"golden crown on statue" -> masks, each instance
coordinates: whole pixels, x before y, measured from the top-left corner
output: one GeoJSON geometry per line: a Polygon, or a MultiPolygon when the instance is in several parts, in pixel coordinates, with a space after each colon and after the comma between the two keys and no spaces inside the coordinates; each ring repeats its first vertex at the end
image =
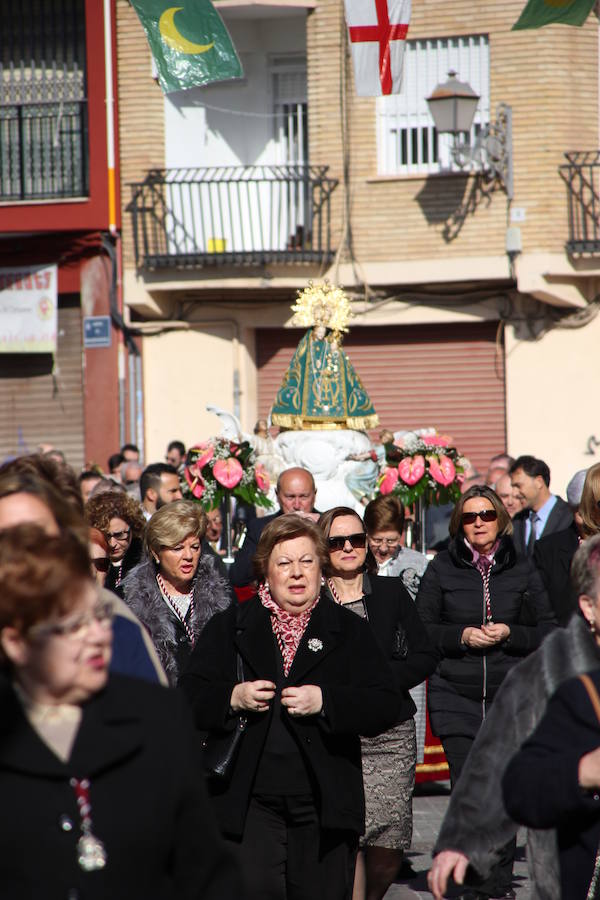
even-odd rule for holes
{"type": "Polygon", "coordinates": [[[291,324],[296,326],[311,327],[321,325],[338,332],[348,332],[348,323],[353,317],[350,301],[342,289],[326,281],[322,284],[315,284],[309,282],[308,287],[298,293],[298,300],[292,307],[294,314],[291,324]]]}

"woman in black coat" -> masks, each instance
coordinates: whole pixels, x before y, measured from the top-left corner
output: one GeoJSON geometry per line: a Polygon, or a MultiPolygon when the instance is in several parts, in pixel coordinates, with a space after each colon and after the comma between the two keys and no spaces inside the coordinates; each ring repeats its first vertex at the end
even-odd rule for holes
{"type": "Polygon", "coordinates": [[[570,900],[585,900],[587,896],[598,897],[600,892],[600,871],[596,877],[596,891],[588,895],[600,843],[600,722],[583,680],[588,678],[596,692],[600,691],[600,669],[570,680],[561,685],[549,702],[545,713],[536,730],[510,762],[503,777],[504,803],[509,814],[515,821],[536,829],[556,828],[558,841],[561,888],[561,897],[570,900]]]}
{"type": "Polygon", "coordinates": [[[218,900],[240,896],[229,856],[218,833],[197,762],[200,751],[187,705],[177,694],[136,679],[108,675],[111,639],[112,606],[99,594],[89,575],[89,560],[83,546],[72,537],[49,537],[38,526],[22,525],[0,533],[0,652],[4,663],[0,677],[0,790],[7,811],[0,825],[0,883],[3,898],[62,900],[66,898],[149,900],[218,900]]]}
{"type": "Polygon", "coordinates": [[[238,847],[248,900],[268,898],[346,900],[352,887],[356,842],[365,825],[359,734],[376,734],[389,728],[398,718],[399,700],[390,669],[367,624],[334,603],[327,591],[321,591],[321,570],[329,562],[324,535],[312,521],[291,513],[276,518],[263,530],[255,559],[260,584],[258,596],[240,606],[215,615],[203,631],[180,683],[191,702],[198,726],[216,736],[233,730],[240,711],[249,719],[228,785],[210,784],[214,805],[223,832],[238,847]],[[238,654],[243,666],[243,683],[237,678],[238,654]]]}
{"type": "Polygon", "coordinates": [[[364,897],[368,900],[381,900],[398,874],[404,851],[410,847],[412,832],[412,799],[416,766],[415,705],[408,690],[421,682],[436,668],[437,656],[412,600],[400,578],[376,576],[377,565],[367,546],[367,536],[363,522],[353,509],[338,506],[320,516],[319,524],[328,540],[329,560],[327,585],[331,595],[336,602],[367,620],[391,667],[401,704],[394,727],[378,737],[364,738],[361,743],[365,789],[367,829],[361,842],[363,850],[358,859],[354,897],[364,897]]]}
{"type": "MultiPolygon", "coordinates": [[[[511,538],[512,522],[502,503],[491,488],[476,485],[466,491],[456,505],[450,523],[451,542],[447,550],[438,554],[429,565],[422,579],[417,599],[418,610],[442,658],[428,685],[428,705],[432,729],[441,739],[450,769],[451,783],[455,784],[487,710],[505,676],[515,663],[537,647],[544,636],[554,625],[553,614],[538,574],[527,557],[518,557],[511,538]]],[[[504,850],[500,864],[481,888],[482,896],[499,896],[510,891],[514,846],[512,841],[504,850]]]]}

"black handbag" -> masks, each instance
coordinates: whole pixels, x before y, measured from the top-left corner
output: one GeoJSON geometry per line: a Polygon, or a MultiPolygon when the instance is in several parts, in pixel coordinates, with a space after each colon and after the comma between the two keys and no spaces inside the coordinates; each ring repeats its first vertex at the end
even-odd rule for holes
{"type": "MultiPolygon", "coordinates": [[[[246,715],[238,714],[234,730],[221,734],[212,733],[207,734],[202,743],[203,753],[203,766],[206,777],[225,785],[230,779],[239,750],[241,742],[248,720],[246,715]]],[[[244,682],[242,657],[237,653],[237,673],[238,683],[244,682]]]]}

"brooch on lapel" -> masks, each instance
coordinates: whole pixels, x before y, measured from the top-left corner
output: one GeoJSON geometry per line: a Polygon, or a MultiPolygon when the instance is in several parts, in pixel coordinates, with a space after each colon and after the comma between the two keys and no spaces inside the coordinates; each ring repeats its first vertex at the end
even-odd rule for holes
{"type": "Polygon", "coordinates": [[[311,638],[308,642],[308,648],[313,652],[320,652],[323,648],[323,644],[321,640],[317,638],[311,638]]]}

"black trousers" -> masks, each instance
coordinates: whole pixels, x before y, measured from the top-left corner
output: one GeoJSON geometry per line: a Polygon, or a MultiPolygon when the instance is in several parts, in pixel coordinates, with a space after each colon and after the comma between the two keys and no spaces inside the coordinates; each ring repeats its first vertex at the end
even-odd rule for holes
{"type": "Polygon", "coordinates": [[[241,867],[246,900],[347,900],[351,897],[356,856],[357,837],[353,832],[321,830],[313,796],[260,796],[251,797],[243,836],[240,842],[228,842],[234,849],[241,867]]]}
{"type": "MultiPolygon", "coordinates": [[[[489,897],[501,897],[511,889],[512,881],[514,858],[516,850],[516,837],[499,849],[499,862],[493,867],[487,879],[483,879],[476,874],[472,868],[468,870],[466,881],[467,885],[483,895],[489,897]]],[[[459,735],[440,737],[449,767],[451,784],[453,789],[458,780],[469,752],[474,741],[474,737],[459,735]]]]}

